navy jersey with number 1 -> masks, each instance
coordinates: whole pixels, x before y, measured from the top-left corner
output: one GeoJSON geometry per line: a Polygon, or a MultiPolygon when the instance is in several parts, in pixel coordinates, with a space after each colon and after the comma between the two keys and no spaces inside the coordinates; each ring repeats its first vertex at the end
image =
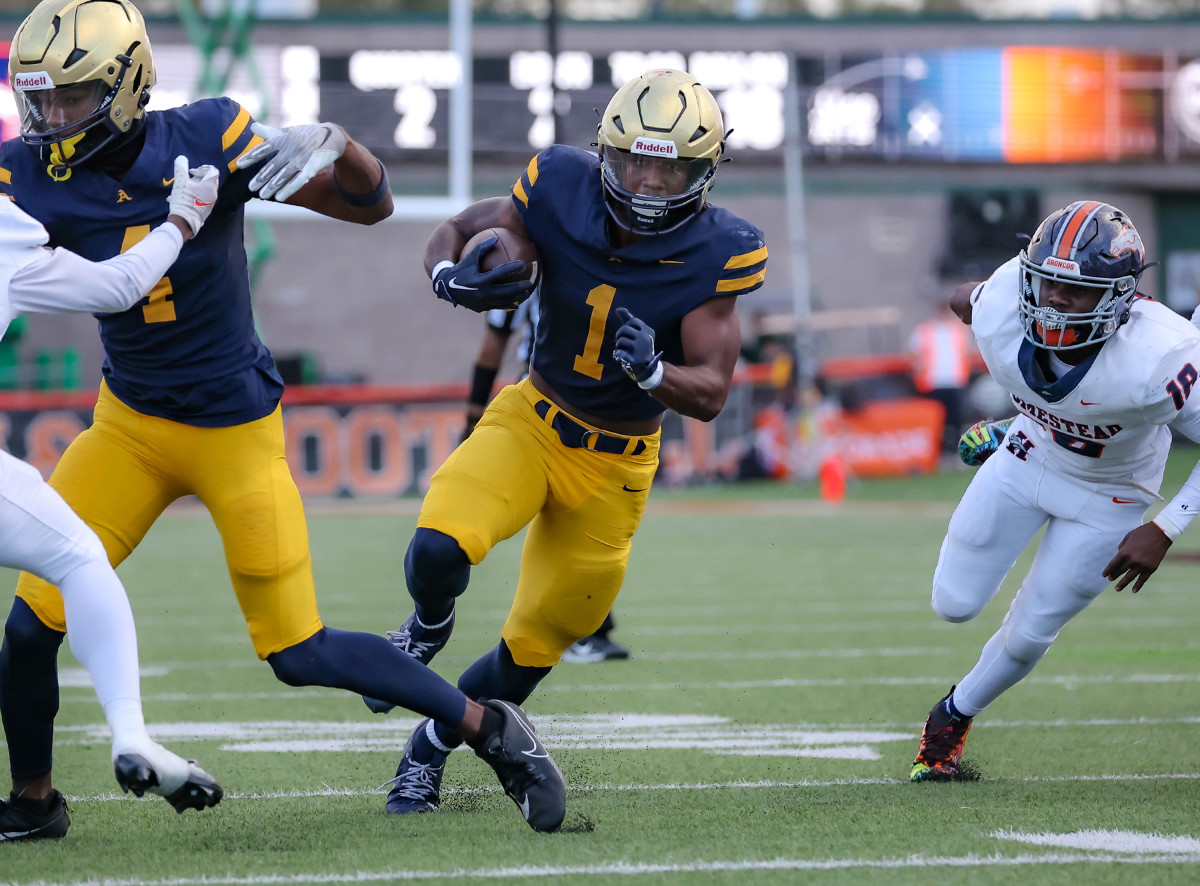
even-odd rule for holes
{"type": "Polygon", "coordinates": [[[541,311],[532,366],[569,403],[595,416],[621,420],[641,420],[661,414],[666,407],[632,383],[612,355],[618,323],[616,308],[624,307],[655,330],[655,343],[668,363],[686,366],[681,335],[682,319],[712,297],[744,295],[762,286],[768,252],[760,229],[725,210],[711,205],[673,232],[645,237],[625,248],[614,248],[608,240],[606,208],[598,156],[576,148],[555,145],[535,156],[513,189],[513,199],[542,262],[541,311]]]}
{"type": "Polygon", "coordinates": [[[197,236],[184,245],[179,258],[145,301],[122,313],[97,315],[105,354],[104,377],[113,394],[140,413],[201,427],[227,427],[257,420],[273,412],[284,389],[272,357],[255,332],[251,306],[247,262],[242,235],[244,205],[253,195],[247,187],[253,171],[236,170],[236,157],[261,140],[250,131],[251,115],[231,99],[217,98],[146,115],[144,146],[126,175],[117,180],[92,164],[51,169],[17,137],[0,145],[0,190],[46,227],[52,246],[61,246],[97,262],[126,251],[166,218],[175,156],[186,155],[191,167],[213,164],[221,175],[218,205],[197,236]]]}

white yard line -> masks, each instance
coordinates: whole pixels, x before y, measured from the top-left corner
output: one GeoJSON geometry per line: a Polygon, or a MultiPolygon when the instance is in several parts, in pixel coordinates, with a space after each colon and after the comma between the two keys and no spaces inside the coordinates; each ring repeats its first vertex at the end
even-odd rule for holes
{"type": "MultiPolygon", "coordinates": [[[[868,869],[913,869],[1018,867],[1043,865],[1110,864],[1200,864],[1200,853],[1126,855],[1098,852],[1003,855],[928,856],[914,855],[902,858],[791,859],[698,861],[686,864],[617,861],[593,865],[567,866],[520,866],[431,871],[388,869],[376,871],[321,872],[294,874],[232,875],[207,874],[202,877],[176,877],[159,879],[109,878],[61,883],[56,886],[215,886],[222,883],[231,886],[287,886],[311,883],[315,884],[464,879],[501,880],[579,876],[604,877],[630,877],[667,874],[693,875],[703,873],[769,871],[822,871],[868,869]]],[[[45,881],[32,881],[9,886],[49,886],[45,881]]]]}
{"type": "MultiPolygon", "coordinates": [[[[586,684],[565,682],[553,683],[540,688],[542,693],[617,692],[641,693],[655,691],[673,692],[786,688],[832,688],[862,686],[928,686],[947,687],[953,679],[950,675],[918,677],[808,678],[775,678],[763,680],[586,684]]],[[[1021,682],[1026,685],[1060,686],[1070,688],[1086,685],[1127,685],[1193,683],[1200,682],[1200,673],[1158,674],[1029,676],[1021,682]]],[[[281,689],[259,692],[200,693],[196,692],[143,693],[143,700],[153,702],[188,701],[222,701],[343,697],[340,690],[320,688],[296,689],[281,689]]],[[[59,701],[63,704],[96,704],[95,696],[89,692],[63,693],[59,701]]],[[[830,658],[841,657],[831,653],[830,658]]]]}
{"type": "Polygon", "coordinates": [[[1189,836],[1179,836],[1121,830],[1103,830],[1089,829],[1066,834],[1045,832],[1035,834],[1005,830],[993,831],[992,836],[998,839],[1026,843],[1033,845],[1089,851],[1104,851],[1143,854],[1164,854],[1168,853],[1191,854],[1200,853],[1200,840],[1189,836]]]}
{"type": "MultiPolygon", "coordinates": [[[[746,789],[755,790],[875,786],[908,786],[912,783],[907,779],[885,777],[787,781],[767,780],[738,780],[723,782],[602,785],[583,784],[567,786],[571,793],[709,791],[746,789]]],[[[987,779],[989,783],[1107,783],[1165,781],[1200,781],[1200,772],[1190,773],[1080,775],[1076,776],[1026,776],[1014,778],[999,777],[987,779]]],[[[326,786],[320,789],[252,792],[247,793],[227,792],[225,800],[267,800],[342,797],[378,796],[384,794],[384,786],[372,788],[337,788],[326,786]]],[[[149,797],[137,799],[125,794],[106,793],[93,795],[67,795],[70,802],[158,802],[157,798],[149,797]]],[[[446,788],[442,790],[443,796],[493,794],[501,793],[500,787],[446,788]]]]}

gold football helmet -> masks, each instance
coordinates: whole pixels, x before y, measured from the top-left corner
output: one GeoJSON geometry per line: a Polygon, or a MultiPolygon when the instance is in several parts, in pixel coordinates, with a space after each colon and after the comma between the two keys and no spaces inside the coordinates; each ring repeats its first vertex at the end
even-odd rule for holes
{"type": "Polygon", "coordinates": [[[713,95],[695,77],[677,70],[655,69],[629,81],[618,90],[605,109],[597,133],[606,203],[609,213],[619,226],[639,234],[660,234],[675,230],[702,209],[724,147],[724,131],[721,111],[713,95]]]}
{"type": "Polygon", "coordinates": [[[19,110],[22,139],[53,167],[70,167],[80,164],[119,138],[137,130],[156,77],[143,16],[128,0],[43,0],[20,25],[10,45],[9,80],[19,110]]]}

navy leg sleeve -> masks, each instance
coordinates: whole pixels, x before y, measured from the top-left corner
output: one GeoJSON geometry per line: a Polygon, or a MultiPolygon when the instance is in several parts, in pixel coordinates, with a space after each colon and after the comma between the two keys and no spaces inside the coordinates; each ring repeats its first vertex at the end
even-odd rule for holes
{"type": "Polygon", "coordinates": [[[407,550],[404,563],[407,586],[415,605],[418,617],[425,625],[436,625],[448,618],[454,606],[454,600],[466,590],[470,575],[470,564],[466,555],[452,537],[432,529],[418,527],[407,550]]]}
{"type": "Polygon", "coordinates": [[[269,656],[267,660],[278,679],[290,686],[316,685],[348,690],[357,694],[379,699],[454,726],[460,724],[465,713],[466,699],[462,693],[434,672],[395,647],[385,638],[371,634],[324,628],[307,640],[269,656]]]}
{"type": "MultiPolygon", "coordinates": [[[[459,689],[470,699],[500,699],[522,705],[543,678],[551,671],[551,667],[524,667],[516,664],[506,644],[502,640],[495,648],[472,664],[462,675],[458,682],[459,689]]],[[[461,738],[446,728],[445,721],[440,721],[435,728],[439,737],[447,746],[455,747],[461,742],[461,738]]]]}
{"type": "Polygon", "coordinates": [[[53,726],[59,705],[59,689],[57,673],[57,653],[66,635],[44,625],[22,599],[16,598],[5,626],[3,643],[0,647],[0,714],[8,747],[11,773],[13,780],[24,781],[40,777],[52,771],[53,726]]]}

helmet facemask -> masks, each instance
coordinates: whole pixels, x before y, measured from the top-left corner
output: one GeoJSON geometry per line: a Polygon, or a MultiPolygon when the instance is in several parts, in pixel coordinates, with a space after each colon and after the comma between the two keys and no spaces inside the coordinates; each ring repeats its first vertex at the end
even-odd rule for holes
{"type": "Polygon", "coordinates": [[[1097,346],[1111,337],[1128,318],[1142,272],[1155,263],[1145,264],[1143,241],[1128,217],[1118,208],[1096,201],[1079,201],[1051,214],[1039,225],[1026,250],[1020,251],[1019,260],[1021,270],[1019,312],[1025,338],[1036,346],[1051,351],[1068,351],[1097,346]],[[1042,302],[1044,280],[1096,291],[1097,300],[1093,309],[1065,314],[1042,302]]]}
{"type": "Polygon", "coordinates": [[[21,123],[22,140],[38,153],[39,157],[54,166],[71,167],[84,162],[125,132],[116,128],[110,119],[112,102],[120,87],[120,80],[113,88],[100,79],[57,88],[30,90],[17,90],[14,94],[21,123]],[[64,116],[66,121],[56,126],[53,121],[64,116]]]}
{"type": "Polygon", "coordinates": [[[1127,318],[1130,305],[1137,288],[1138,276],[1127,275],[1115,279],[1080,275],[1060,266],[1075,263],[1052,259],[1053,265],[1036,265],[1022,249],[1020,254],[1021,276],[1021,296],[1019,307],[1025,337],[1033,343],[1048,350],[1059,351],[1074,350],[1099,344],[1108,339],[1127,318]],[[1100,297],[1093,311],[1064,314],[1051,307],[1040,305],[1042,280],[1050,280],[1099,291],[1100,297]]]}
{"type": "MultiPolygon", "coordinates": [[[[612,145],[602,145],[600,152],[606,201],[613,219],[622,227],[637,234],[659,234],[675,230],[700,210],[715,173],[716,164],[706,159],[685,159],[643,152],[652,140],[637,139],[632,150],[624,150],[612,145]],[[655,182],[652,190],[646,187],[647,180],[655,182]],[[635,189],[637,182],[642,182],[641,188],[635,189]]],[[[661,142],[674,148],[673,142],[661,142]]]]}
{"type": "Polygon", "coordinates": [[[656,235],[676,230],[704,208],[707,191],[711,187],[723,149],[724,132],[720,109],[710,92],[692,76],[677,70],[651,70],[620,87],[603,113],[598,130],[598,142],[605,202],[610,216],[623,229],[641,235],[656,235]]]}

